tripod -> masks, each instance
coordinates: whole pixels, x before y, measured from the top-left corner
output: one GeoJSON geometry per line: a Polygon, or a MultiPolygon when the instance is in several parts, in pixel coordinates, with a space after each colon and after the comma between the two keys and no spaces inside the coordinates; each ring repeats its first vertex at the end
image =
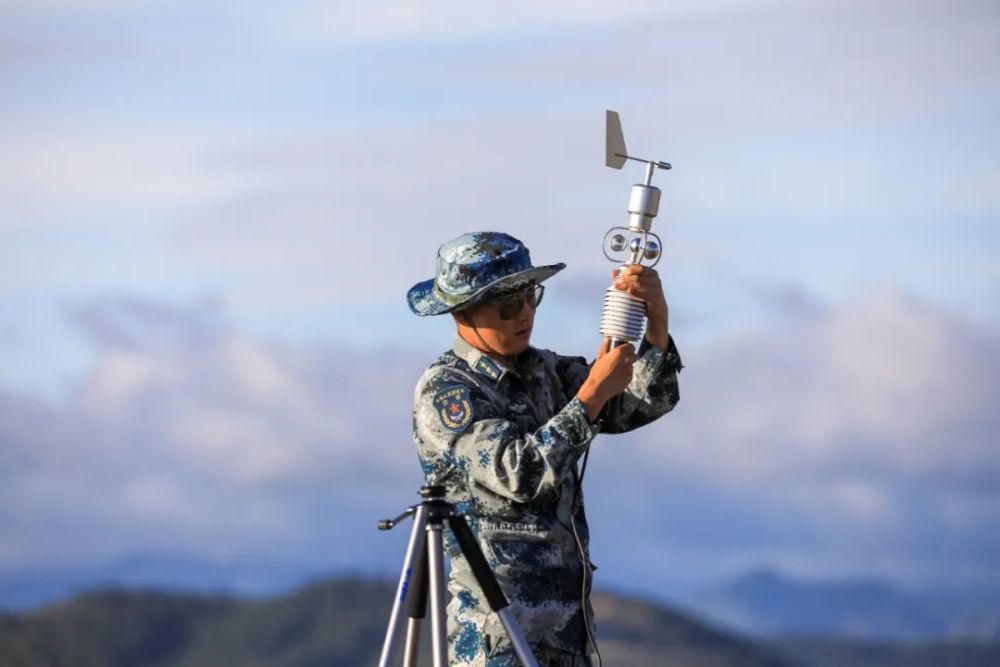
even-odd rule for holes
{"type": "Polygon", "coordinates": [[[420,492],[423,502],[409,508],[396,518],[379,521],[379,530],[389,530],[406,518],[412,516],[414,521],[378,667],[391,667],[394,637],[401,621],[400,613],[403,601],[407,602],[408,623],[403,667],[415,667],[418,655],[420,627],[425,614],[429,582],[430,588],[432,652],[434,667],[448,667],[446,629],[443,526],[446,519],[454,536],[491,608],[501,620],[522,663],[527,667],[539,667],[509,608],[509,603],[503,593],[464,517],[455,513],[454,506],[445,500],[445,488],[441,486],[422,486],[420,492]]]}

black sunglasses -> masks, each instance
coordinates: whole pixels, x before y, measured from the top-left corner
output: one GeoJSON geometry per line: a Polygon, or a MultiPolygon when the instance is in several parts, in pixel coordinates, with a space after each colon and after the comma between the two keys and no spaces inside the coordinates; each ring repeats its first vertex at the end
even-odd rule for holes
{"type": "Polygon", "coordinates": [[[516,294],[496,300],[494,303],[497,307],[499,316],[502,320],[509,320],[514,318],[519,314],[526,303],[534,309],[541,303],[544,293],[544,286],[540,284],[532,286],[525,290],[516,294]]]}

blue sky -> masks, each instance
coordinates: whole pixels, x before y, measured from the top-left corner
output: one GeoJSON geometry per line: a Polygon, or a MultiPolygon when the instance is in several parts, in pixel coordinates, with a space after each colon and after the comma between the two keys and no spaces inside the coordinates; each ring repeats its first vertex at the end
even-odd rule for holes
{"type": "Polygon", "coordinates": [[[1000,458],[994,445],[1000,384],[1000,13],[992,3],[724,1],[689,3],[456,2],[332,4],[14,1],[0,4],[0,565],[97,563],[138,551],[170,550],[216,558],[280,558],[339,568],[393,568],[401,545],[370,530],[372,519],[411,501],[420,479],[409,437],[410,393],[421,369],[451,341],[450,322],[412,318],[402,299],[408,286],[430,275],[438,244],[464,231],[501,228],[527,241],[537,262],[566,261],[570,268],[551,284],[534,342],[564,353],[592,355],[608,266],[598,248],[605,230],[624,221],[627,190],[642,174],[603,167],[603,111],[617,108],[632,152],[673,162],[675,170],[656,176],[664,196],[654,229],[662,236],[671,327],[686,362],[678,410],[649,429],[599,442],[587,475],[596,560],[607,583],[661,592],[767,564],[803,576],[879,575],[912,584],[997,583],[1000,458]]]}

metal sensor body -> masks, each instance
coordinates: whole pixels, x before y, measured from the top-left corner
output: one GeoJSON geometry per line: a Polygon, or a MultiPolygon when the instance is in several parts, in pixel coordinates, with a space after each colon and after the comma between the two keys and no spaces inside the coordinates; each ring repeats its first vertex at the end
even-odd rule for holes
{"type": "Polygon", "coordinates": [[[606,290],[600,326],[600,334],[615,341],[626,342],[634,342],[640,339],[643,334],[645,323],[645,303],[610,285],[606,290]]]}
{"type": "Polygon", "coordinates": [[[651,229],[653,218],[657,216],[661,191],[654,186],[641,184],[632,185],[628,205],[629,221],[628,225],[629,229],[647,231],[651,229]]]}
{"type": "MultiPolygon", "coordinates": [[[[605,162],[608,167],[621,169],[628,160],[643,162],[646,166],[644,183],[634,184],[631,189],[627,208],[629,219],[627,227],[614,227],[606,233],[602,246],[603,252],[608,259],[624,268],[629,265],[641,264],[652,268],[661,258],[662,244],[658,236],[651,232],[652,223],[658,212],[661,193],[660,189],[652,185],[652,178],[657,168],[665,170],[671,169],[671,164],[665,162],[628,156],[619,116],[616,112],[608,110],[606,114],[606,139],[605,162]]],[[[606,290],[600,328],[601,334],[612,339],[613,345],[638,341],[644,331],[646,303],[617,289],[612,285],[606,290]]]]}
{"type": "Polygon", "coordinates": [[[628,225],[630,229],[647,231],[651,229],[653,219],[658,213],[661,191],[651,184],[653,174],[659,163],[648,161],[647,166],[645,183],[632,185],[628,205],[628,212],[630,217],[628,225]]]}

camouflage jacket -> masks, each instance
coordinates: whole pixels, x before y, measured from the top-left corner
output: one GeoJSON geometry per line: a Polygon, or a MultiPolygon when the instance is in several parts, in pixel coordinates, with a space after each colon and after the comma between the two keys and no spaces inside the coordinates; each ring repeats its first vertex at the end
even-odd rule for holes
{"type": "MultiPolygon", "coordinates": [[[[517,357],[515,369],[507,369],[457,336],[455,345],[426,370],[416,386],[414,402],[414,437],[427,483],[445,485],[448,499],[465,516],[511,605],[511,610],[529,642],[579,654],[591,654],[584,622],[593,622],[589,599],[584,607],[582,588],[590,586],[589,536],[576,464],[598,431],[575,395],[590,371],[585,359],[532,348],[517,357]]],[[[492,613],[455,541],[447,540],[451,560],[448,634],[455,664],[483,665],[489,655],[511,649],[499,617],[492,613]]],[[[601,425],[602,432],[623,432],[642,426],[671,410],[678,400],[677,372],[682,366],[672,339],[666,352],[643,341],[617,418],[601,425]]]]}

